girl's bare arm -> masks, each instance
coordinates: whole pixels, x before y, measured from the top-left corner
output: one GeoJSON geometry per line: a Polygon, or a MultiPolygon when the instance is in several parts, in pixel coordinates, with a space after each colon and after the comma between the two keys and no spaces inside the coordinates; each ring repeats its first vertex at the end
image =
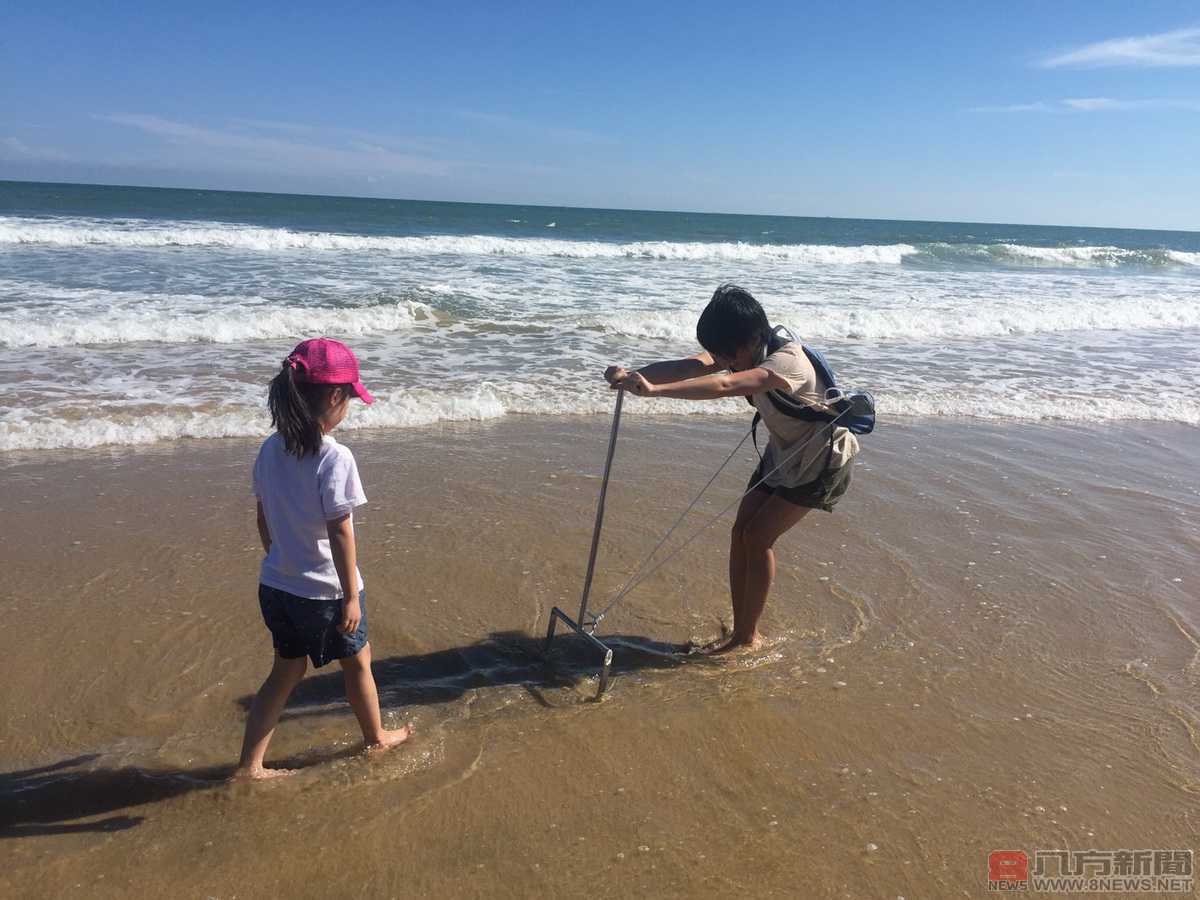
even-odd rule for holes
{"type": "MultiPolygon", "coordinates": [[[[718,372],[720,368],[709,353],[703,352],[694,356],[681,359],[661,361],[649,364],[636,370],[646,381],[654,384],[669,383],[691,379],[718,372]]],[[[611,365],[605,372],[606,379],[613,385],[628,378],[631,372],[623,367],[611,365]]]]}
{"type": "Polygon", "coordinates": [[[271,544],[271,538],[267,524],[261,500],[258,499],[256,517],[259,536],[265,553],[269,552],[271,544]]]}
{"type": "Polygon", "coordinates": [[[764,368],[758,367],[739,372],[724,372],[667,383],[652,383],[639,372],[629,374],[624,381],[616,385],[644,397],[663,397],[692,400],[704,400],[753,395],[770,390],[788,390],[788,383],[778,375],[764,368]]]}
{"type": "Polygon", "coordinates": [[[327,521],[327,533],[330,543],[330,550],[343,592],[343,613],[339,628],[343,633],[350,634],[356,630],[361,619],[361,608],[359,602],[359,590],[356,577],[356,547],[351,515],[348,513],[335,519],[327,521]]]}

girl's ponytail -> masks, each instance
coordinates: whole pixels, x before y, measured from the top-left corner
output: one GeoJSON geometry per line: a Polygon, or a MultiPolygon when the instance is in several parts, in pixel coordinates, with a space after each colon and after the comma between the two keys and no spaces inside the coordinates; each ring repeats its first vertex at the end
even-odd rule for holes
{"type": "Polygon", "coordinates": [[[312,385],[297,379],[297,367],[301,362],[290,356],[283,362],[280,372],[271,380],[268,401],[268,405],[272,419],[272,424],[284,438],[286,451],[299,457],[318,452],[323,440],[323,435],[314,410],[315,402],[324,385],[312,385]]]}

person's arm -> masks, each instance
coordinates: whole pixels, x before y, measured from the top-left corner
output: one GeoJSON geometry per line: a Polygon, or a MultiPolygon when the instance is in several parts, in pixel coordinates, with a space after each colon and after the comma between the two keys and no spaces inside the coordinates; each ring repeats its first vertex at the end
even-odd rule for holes
{"type": "Polygon", "coordinates": [[[342,633],[349,634],[356,630],[361,619],[356,572],[356,547],[351,515],[347,513],[334,519],[328,520],[326,524],[331,553],[343,592],[343,611],[339,629],[342,633]]]}
{"type": "MultiPolygon", "coordinates": [[[[644,379],[652,384],[663,384],[691,379],[721,371],[712,356],[706,351],[691,357],[651,363],[636,370],[644,379]]],[[[605,372],[605,378],[613,387],[626,379],[633,373],[621,366],[610,366],[605,372]]]]}
{"type": "Polygon", "coordinates": [[[622,382],[613,385],[643,397],[662,397],[691,400],[706,400],[740,396],[747,396],[771,390],[789,390],[789,384],[777,374],[760,366],[746,371],[711,374],[680,381],[654,384],[637,372],[629,374],[622,382]]]}
{"type": "Polygon", "coordinates": [[[258,531],[263,548],[264,553],[269,553],[272,542],[261,499],[256,501],[257,510],[256,515],[258,531]]]}

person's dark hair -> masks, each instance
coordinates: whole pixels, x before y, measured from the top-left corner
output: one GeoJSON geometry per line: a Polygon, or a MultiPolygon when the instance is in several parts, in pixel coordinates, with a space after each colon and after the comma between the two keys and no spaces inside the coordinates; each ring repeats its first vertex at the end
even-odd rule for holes
{"type": "Polygon", "coordinates": [[[309,383],[301,380],[290,359],[284,361],[281,370],[271,381],[268,398],[268,405],[271,415],[272,426],[283,436],[287,452],[301,458],[310,453],[316,453],[322,444],[323,436],[318,417],[326,396],[339,385],[309,383]]]}
{"type": "Polygon", "coordinates": [[[770,334],[770,326],[765,312],[760,304],[747,290],[731,283],[726,283],[718,287],[698,320],[696,331],[698,342],[710,353],[728,358],[753,341],[761,340],[765,346],[770,334]]]}

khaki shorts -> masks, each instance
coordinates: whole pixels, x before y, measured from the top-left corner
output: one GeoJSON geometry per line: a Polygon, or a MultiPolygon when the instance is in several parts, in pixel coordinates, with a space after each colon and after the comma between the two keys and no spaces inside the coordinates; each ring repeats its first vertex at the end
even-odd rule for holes
{"type": "MultiPolygon", "coordinates": [[[[783,499],[798,506],[831,511],[850,485],[853,460],[849,460],[841,467],[834,469],[828,469],[818,478],[804,484],[793,487],[773,486],[764,483],[757,486],[755,490],[779,496],[783,499]]],[[[763,464],[761,460],[749,481],[747,487],[754,485],[763,477],[763,464]]]]}

